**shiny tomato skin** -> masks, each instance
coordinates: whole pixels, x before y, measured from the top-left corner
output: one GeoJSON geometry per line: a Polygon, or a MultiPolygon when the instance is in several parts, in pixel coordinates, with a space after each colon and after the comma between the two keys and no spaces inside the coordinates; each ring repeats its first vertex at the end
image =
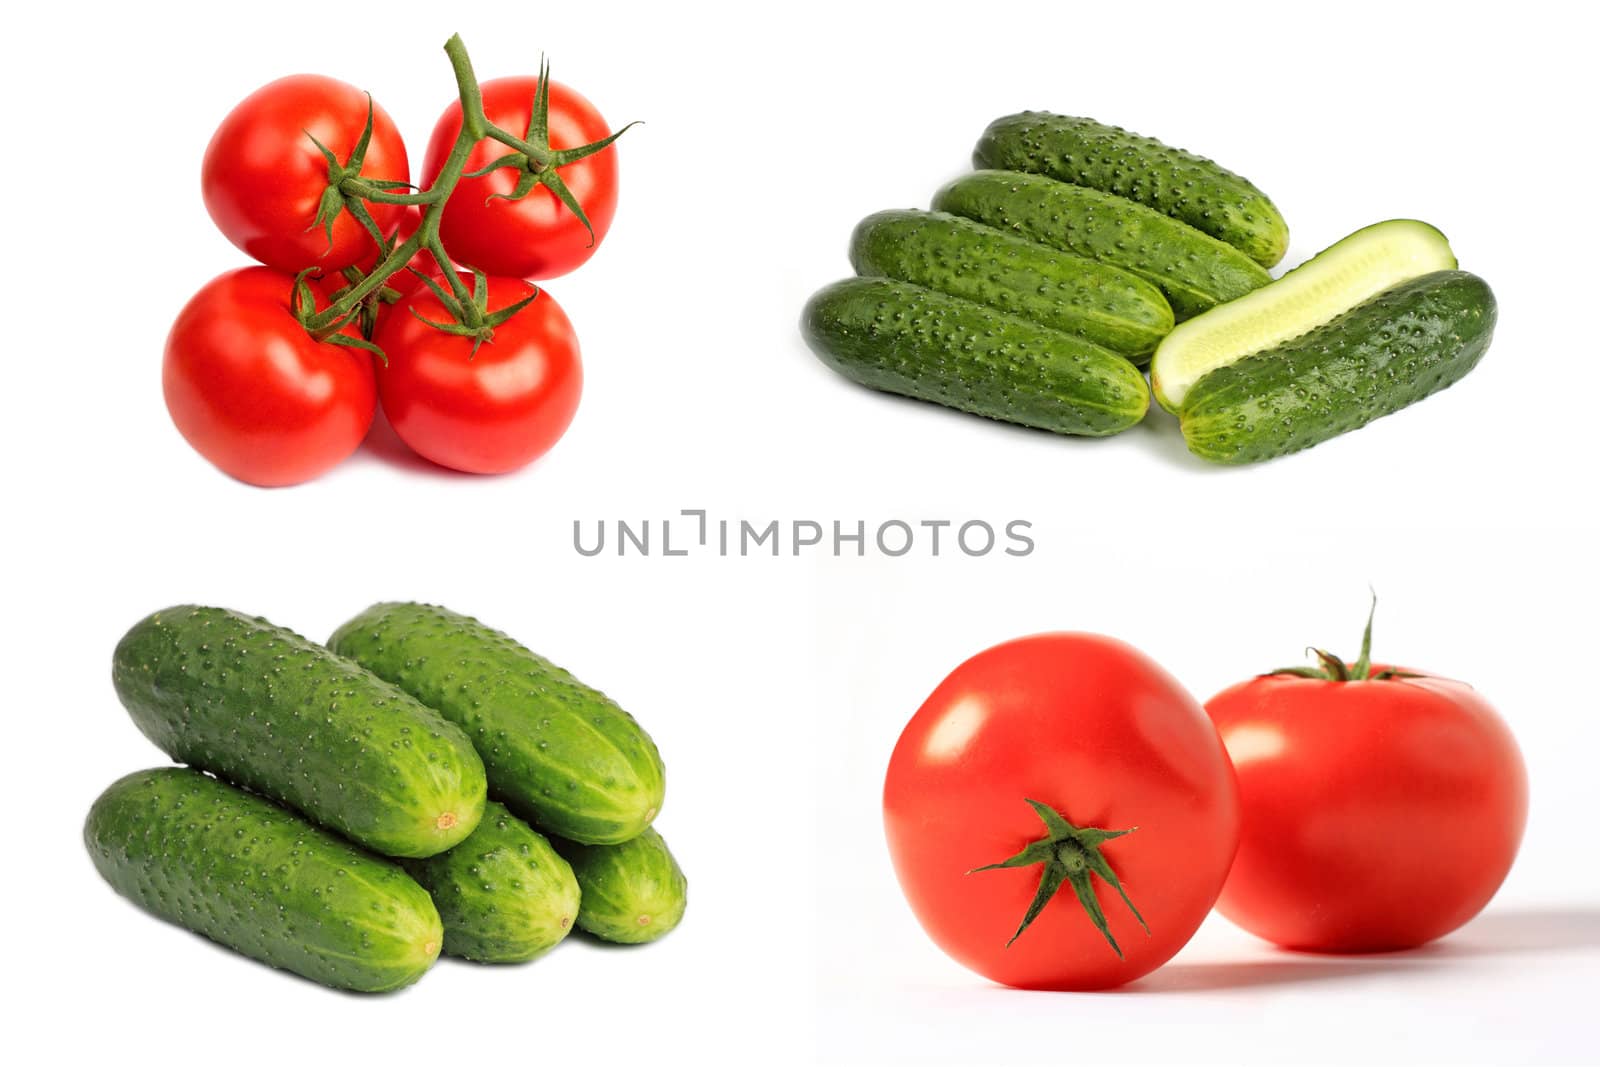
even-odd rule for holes
{"type": "MultiPolygon", "coordinates": [[[[418,454],[437,464],[467,473],[496,474],[521,468],[549,450],[569,427],[581,396],[582,374],[577,337],[566,315],[547,291],[540,289],[535,300],[502,325],[473,354],[473,339],[442,332],[417,319],[417,313],[435,322],[450,322],[450,315],[431,291],[423,286],[383,312],[374,339],[388,358],[378,369],[378,389],[384,412],[399,437],[418,454]]],[[[490,313],[526,297],[537,288],[519,279],[488,277],[490,313]]],[[[474,279],[463,276],[470,290],[474,279]]]]}
{"type": "MultiPolygon", "coordinates": [[[[231,271],[212,280],[193,297],[176,319],[167,340],[163,366],[163,393],[174,424],[192,447],[230,476],[257,486],[287,486],[315,478],[351,454],[361,444],[377,407],[371,355],[364,351],[314,340],[295,319],[291,307],[292,277],[257,265],[231,271]]],[[[354,326],[343,332],[355,336],[354,326]]],[[[319,292],[319,306],[327,306],[319,292]]]]}
{"type": "MultiPolygon", "coordinates": [[[[495,194],[509,194],[517,185],[517,172],[509,167],[476,178],[463,178],[450,196],[441,219],[441,239],[458,266],[473,267],[492,275],[541,280],[556,277],[579,267],[593,255],[610,228],[618,203],[618,164],[615,144],[598,153],[560,168],[559,173],[593,225],[593,234],[548,188],[536,187],[522,200],[488,199],[495,194]]],[[[549,140],[554,149],[574,148],[602,139],[612,132],[602,116],[585,97],[553,80],[550,85],[549,140]]],[[[481,84],[486,115],[491,122],[521,137],[527,131],[537,80],[533,77],[504,77],[481,84]]],[[[450,104],[436,125],[424,159],[424,184],[433,184],[461,129],[460,103],[450,104]]],[[[472,172],[507,154],[511,149],[487,138],[472,150],[464,171],[472,172]]]]}
{"type": "Polygon", "coordinates": [[[884,790],[884,814],[890,852],[903,892],[927,934],[952,958],[997,983],[1029,989],[1088,990],[1119,986],[1155,970],[1186,944],[1213,905],[1235,850],[1239,803],[1227,757],[1201,706],[1165,671],[1133,647],[1105,636],[1054,632],[1003,643],[967,660],[942,682],[907,725],[891,757],[884,790]],[[1151,928],[1148,936],[1112,888],[1096,877],[1095,892],[1126,958],[1119,959],[1065,885],[1024,932],[1007,947],[1040,882],[1040,866],[970,873],[975,868],[1005,859],[1044,835],[1028,798],[1048,804],[1078,828],[1137,829],[1102,846],[1102,854],[1151,928]]]}
{"type": "MultiPolygon", "coordinates": [[[[352,265],[375,249],[369,234],[347,211],[334,222],[331,242],[323,225],[313,225],[328,178],[328,164],[307,134],[313,135],[344,164],[361,136],[368,114],[368,95],[350,84],[320,75],[294,75],[269,83],[238,104],[221,122],[206,151],[202,167],[202,195],[213,220],[232,243],[263,264],[292,273],[312,266],[334,271],[352,265]]],[[[365,178],[404,181],[410,176],[404,144],[391,118],[374,103],[372,135],[360,174],[365,178]]],[[[400,222],[402,207],[369,203],[374,222],[387,234],[400,222]]]]}
{"type": "Polygon", "coordinates": [[[1286,948],[1334,953],[1399,950],[1418,946],[1455,930],[1479,912],[1501,885],[1517,853],[1527,816],[1527,777],[1519,750],[1506,724],[1489,704],[1466,684],[1434,676],[1341,682],[1267,675],[1234,685],[1205,705],[1231,754],[1240,788],[1243,813],[1240,849],[1217,906],[1223,915],[1246,930],[1286,948]]]}

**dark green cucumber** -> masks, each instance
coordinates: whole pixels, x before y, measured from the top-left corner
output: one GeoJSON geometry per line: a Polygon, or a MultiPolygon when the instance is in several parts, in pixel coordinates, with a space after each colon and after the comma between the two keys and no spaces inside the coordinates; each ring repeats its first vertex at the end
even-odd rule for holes
{"type": "Polygon", "coordinates": [[[591,843],[618,843],[642,832],[661,809],[665,772],[655,744],[637,722],[613,701],[501,633],[467,617],[428,604],[392,603],[375,605],[340,628],[329,641],[330,647],[400,687],[465,729],[477,745],[487,768],[491,793],[540,830],[591,843]]]}
{"type": "Polygon", "coordinates": [[[687,904],[687,883],[684,874],[659,833],[651,829],[622,845],[588,846],[559,840],[556,844],[569,861],[582,893],[577,922],[580,928],[597,938],[623,944],[637,944],[657,940],[679,925],[687,904]]]}
{"type": "Polygon", "coordinates": [[[110,786],[93,804],[84,827],[84,841],[97,870],[116,891],[158,917],[202,935],[254,959],[335,988],[364,992],[386,992],[415,982],[436,960],[444,935],[438,914],[427,893],[398,867],[370,855],[271,802],[190,769],[170,767],[133,773],[110,786]]]}
{"type": "Polygon", "coordinates": [[[1163,294],[1180,321],[1267,284],[1272,279],[1266,269],[1238,249],[1161,212],[1120,196],[1038,175],[984,169],[955,180],[939,191],[933,201],[934,210],[953,213],[1033,241],[1121,268],[1154,284],[1163,294]]]}
{"type": "Polygon", "coordinates": [[[498,803],[490,801],[475,833],[450,851],[427,859],[405,861],[404,867],[431,895],[443,922],[443,951],[448,955],[486,963],[522,963],[542,955],[566,937],[579,914],[580,890],[571,868],[546,839],[498,803]]]}
{"type": "Polygon", "coordinates": [[[1131,358],[1149,355],[1174,325],[1173,312],[1160,292],[1150,283],[1123,270],[1079,256],[1067,254],[951,214],[896,209],[869,216],[855,229],[850,246],[851,263],[859,275],[891,278],[961,297],[1082,337],[1131,358]]]}
{"type": "Polygon", "coordinates": [[[481,817],[486,791],[484,767],[466,734],[388,683],[284,628],[225,609],[181,605],[149,616],[126,633],[113,654],[113,678],[117,693],[140,730],[168,755],[291,806],[311,819],[387,856],[421,857],[448,849],[469,835],[481,817]]]}
{"type": "Polygon", "coordinates": [[[973,153],[976,168],[1033,172],[1130,199],[1162,212],[1239,249],[1265,268],[1280,262],[1288,246],[1288,227],[1275,205],[1252,183],[1210,160],[1133,133],[1086,118],[1042,112],[1025,112],[997,119],[983,133],[973,153]]]}
{"type": "Polygon", "coordinates": [[[1259,462],[1312,446],[1416,402],[1458,381],[1478,363],[1490,344],[1496,319],[1496,302],[1488,285],[1474,274],[1450,270],[1427,274],[1393,287],[1309,333],[1205,374],[1188,392],[1180,411],[1181,428],[1191,452],[1211,461],[1234,464],[1259,462]]]}
{"type": "Polygon", "coordinates": [[[803,312],[802,332],[818,356],[846,378],[871,388],[924,400],[971,413],[1064,434],[1105,436],[1137,424],[1147,411],[1150,396],[1143,376],[1128,359],[1086,340],[969,301],[899,281],[857,277],[836,283],[814,294],[803,312]]]}

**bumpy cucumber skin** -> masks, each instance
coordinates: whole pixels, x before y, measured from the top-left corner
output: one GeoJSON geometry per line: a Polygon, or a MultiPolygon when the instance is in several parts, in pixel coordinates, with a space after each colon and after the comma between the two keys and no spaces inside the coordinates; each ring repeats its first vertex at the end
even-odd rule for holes
{"type": "Polygon", "coordinates": [[[484,963],[520,963],[542,956],[567,936],[578,916],[581,892],[571,868],[546,839],[492,800],[474,833],[450,851],[427,859],[404,861],[404,867],[431,896],[443,921],[444,954],[484,963]]]}
{"type": "Polygon", "coordinates": [[[427,893],[398,867],[370,855],[271,802],[190,769],[170,767],[133,773],[110,786],[92,806],[84,827],[84,842],[97,869],[116,891],[153,914],[267,964],[334,988],[363,992],[391,991],[416,981],[436,960],[444,935],[438,914],[427,893]]]}
{"type": "Polygon", "coordinates": [[[491,794],[541,830],[588,843],[616,843],[638,835],[659,812],[664,796],[664,769],[655,743],[633,718],[610,699],[505,635],[471,618],[435,606],[409,603],[377,604],[343,625],[330,639],[330,647],[391,682],[462,727],[477,746],[487,768],[491,794]]]}
{"type": "Polygon", "coordinates": [[[1179,418],[1189,450],[1205,459],[1228,464],[1257,463],[1309,447],[1417,402],[1457,381],[1475,367],[1490,344],[1497,315],[1495,298],[1484,280],[1464,271],[1439,271],[1395,286],[1322,326],[1276,348],[1252,355],[1202,376],[1185,397],[1179,418]]]}
{"type": "Polygon", "coordinates": [[[1141,421],[1149,406],[1149,391],[1142,375],[1128,359],[1088,341],[960,298],[889,279],[857,278],[837,282],[813,295],[802,315],[802,333],[822,361],[846,377],[865,386],[996,419],[1065,434],[1104,436],[1120,432],[1141,421]]]}
{"type": "Polygon", "coordinates": [[[586,932],[604,940],[624,944],[644,944],[662,938],[680,923],[687,904],[687,880],[661,835],[652,829],[623,844],[607,846],[586,846],[563,841],[556,844],[570,862],[582,893],[577,923],[586,932]]]}
{"type": "Polygon", "coordinates": [[[983,133],[973,153],[977,168],[1030,172],[1118,195],[1156,209],[1241,250],[1262,266],[1271,267],[1281,260],[1288,246],[1288,226],[1275,205],[1255,185],[1210,160],[1133,133],[1086,118],[1042,112],[1025,112],[997,119],[983,133]]]}
{"type": "Polygon", "coordinates": [[[139,729],[169,756],[275,799],[376,852],[395,857],[422,857],[446,850],[464,839],[477,825],[487,796],[484,766],[467,735],[416,700],[350,662],[281,627],[228,610],[188,605],[158,611],[135,625],[115,648],[112,677],[119,696],[139,729]]]}
{"type": "Polygon", "coordinates": [[[1018,236],[1123,269],[1153,283],[1166,298],[1178,322],[1265,285],[1272,280],[1266,269],[1238,249],[1163,213],[1123,197],[1039,175],[982,169],[953,181],[937,192],[932,204],[936,211],[953,213],[1018,236]]]}
{"type": "Polygon", "coordinates": [[[1085,338],[1133,359],[1147,357],[1174,325],[1174,314],[1159,290],[1145,280],[1120,269],[1079,256],[1067,254],[956,215],[892,209],[870,216],[857,226],[850,243],[851,262],[858,275],[892,278],[970,300],[1085,338]]]}

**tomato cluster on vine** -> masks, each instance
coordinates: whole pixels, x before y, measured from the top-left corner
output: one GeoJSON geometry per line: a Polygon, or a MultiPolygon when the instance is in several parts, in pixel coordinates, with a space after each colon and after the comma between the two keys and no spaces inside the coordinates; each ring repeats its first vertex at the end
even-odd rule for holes
{"type": "Polygon", "coordinates": [[[422,164],[423,187],[414,186],[407,148],[393,120],[366,92],[334,78],[300,74],[269,83],[243,100],[222,120],[204,156],[203,201],[222,234],[260,264],[228,271],[204,286],[179,314],[166,344],[162,381],[168,409],[183,438],[220,470],[248,484],[283,487],[315,478],[351,455],[364,440],[380,406],[398,436],[415,452],[441,466],[472,473],[504,473],[531,463],[557,443],[575,416],[583,384],[579,347],[572,323],[539,281],[569,273],[593,256],[614,220],[619,189],[614,132],[587,98],[540,73],[478,83],[458,36],[447,44],[460,95],[437,120],[422,164]]]}

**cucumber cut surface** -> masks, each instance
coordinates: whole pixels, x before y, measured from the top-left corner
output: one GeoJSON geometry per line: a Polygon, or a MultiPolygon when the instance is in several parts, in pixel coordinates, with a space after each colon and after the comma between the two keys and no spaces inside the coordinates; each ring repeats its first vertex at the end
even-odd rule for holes
{"type": "Polygon", "coordinates": [[[1159,345],[1151,363],[1152,392],[1159,403],[1169,411],[1177,412],[1191,388],[1206,374],[1310,332],[1395,285],[1426,274],[1455,268],[1457,262],[1444,235],[1428,224],[1414,220],[1388,220],[1356,231],[1270,284],[1179,324],[1159,345]]]}

